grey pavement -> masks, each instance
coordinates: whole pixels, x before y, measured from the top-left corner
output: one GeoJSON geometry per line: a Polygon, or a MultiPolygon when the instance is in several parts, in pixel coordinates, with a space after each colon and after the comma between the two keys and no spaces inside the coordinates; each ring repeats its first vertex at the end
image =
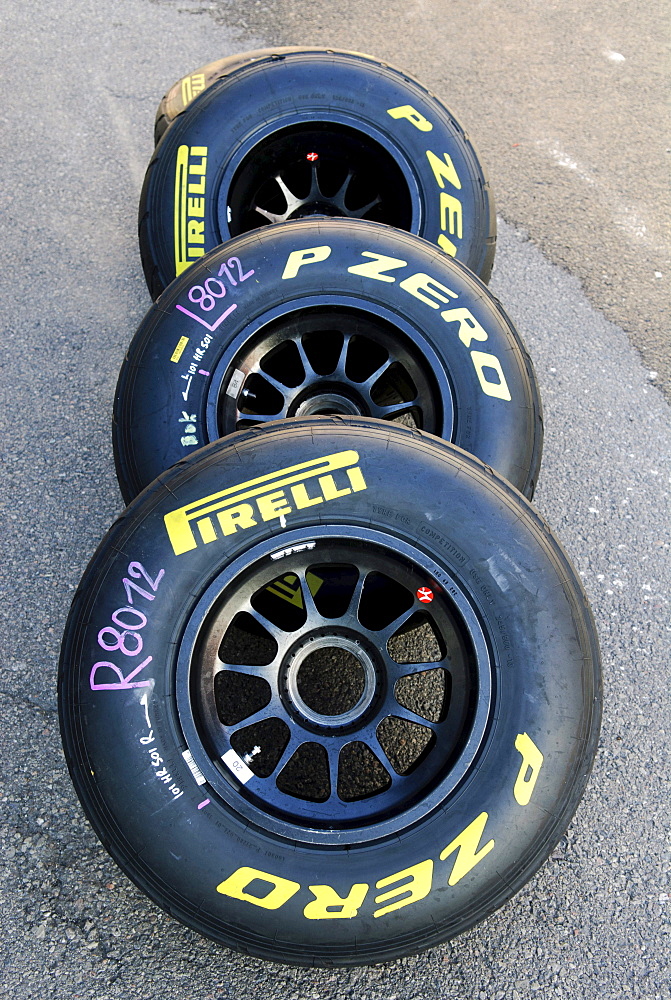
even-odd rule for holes
{"type": "MultiPolygon", "coordinates": [[[[228,951],[184,928],[146,899],[107,857],[82,815],[60,749],[55,690],[58,651],[71,596],[92,553],[122,506],[111,459],[111,404],[122,355],[150,302],[141,273],[135,233],[139,188],[150,153],[155,102],[176,78],[212,58],[268,43],[306,42],[309,28],[333,34],[331,44],[359,48],[408,67],[449,103],[450,73],[457,83],[461,67],[446,58],[437,73],[439,43],[454,54],[454,34],[443,17],[423,60],[406,45],[409,30],[392,1],[355,45],[353,35],[364,14],[356,5],[238,4],[129,0],[8,5],[3,9],[5,81],[0,111],[4,142],[0,292],[3,322],[0,494],[3,500],[0,680],[0,848],[0,947],[5,995],[15,998],[186,1000],[309,1000],[509,1000],[532,997],[666,1000],[671,994],[669,779],[671,735],[670,513],[671,413],[647,360],[641,361],[633,325],[611,323],[611,306],[552,241],[565,224],[554,202],[554,185],[577,184],[573,169],[547,165],[542,219],[525,194],[515,201],[498,194],[494,144],[487,157],[502,215],[493,289],[521,331],[537,368],[545,410],[546,446],[536,502],[567,548],[590,595],[602,646],[605,686],[602,738],[593,774],[573,823],[548,862],[509,904],[460,938],[411,958],[372,968],[315,971],[272,965],[228,951]],[[359,21],[333,20],[346,6],[359,21]]],[[[601,207],[587,194],[570,215],[577,232],[599,231],[601,207]]],[[[498,5],[454,3],[455,14],[463,30],[468,5],[488,20],[498,5]]],[[[524,13],[540,6],[515,2],[506,13],[525,31],[524,13]]],[[[640,301],[649,301],[642,273],[631,267],[630,282],[640,301]]],[[[415,29],[428,5],[419,2],[402,7],[415,29]]],[[[596,165],[607,183],[615,182],[606,154],[596,165]]],[[[654,347],[663,361],[671,356],[668,339],[654,347]]],[[[476,113],[469,129],[482,150],[476,113]]]]}

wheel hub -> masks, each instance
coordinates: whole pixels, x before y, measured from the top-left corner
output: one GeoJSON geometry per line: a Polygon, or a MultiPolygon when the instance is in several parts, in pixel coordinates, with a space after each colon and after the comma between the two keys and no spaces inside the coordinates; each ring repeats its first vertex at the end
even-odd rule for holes
{"type": "Polygon", "coordinates": [[[319,728],[324,731],[345,729],[360,724],[375,700],[378,687],[377,672],[372,658],[357,641],[338,635],[322,635],[309,638],[298,647],[290,657],[284,677],[284,688],[289,710],[300,721],[319,728]]]}

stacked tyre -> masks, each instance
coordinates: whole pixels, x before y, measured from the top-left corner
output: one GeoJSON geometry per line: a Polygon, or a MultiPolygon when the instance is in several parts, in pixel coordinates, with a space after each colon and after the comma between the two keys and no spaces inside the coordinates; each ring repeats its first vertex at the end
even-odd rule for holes
{"type": "Polygon", "coordinates": [[[564,831],[584,790],[598,736],[601,697],[598,646],[586,595],[558,541],[530,504],[541,461],[541,404],[531,362],[511,322],[486,287],[494,248],[493,206],[484,174],[470,143],[448,110],[406,75],[359,54],[287,48],[248,54],[205,67],[176,84],[158,108],[156,150],[145,179],[139,215],[144,274],[156,300],[133,340],[120,374],[114,413],[114,455],[127,509],[102,542],[77,590],[64,637],[59,680],[62,735],[72,778],[86,813],[105,847],[134,882],[166,910],[207,937],[263,958],[305,965],[359,964],[392,959],[444,941],[480,921],[511,897],[543,863],[564,831]]]}

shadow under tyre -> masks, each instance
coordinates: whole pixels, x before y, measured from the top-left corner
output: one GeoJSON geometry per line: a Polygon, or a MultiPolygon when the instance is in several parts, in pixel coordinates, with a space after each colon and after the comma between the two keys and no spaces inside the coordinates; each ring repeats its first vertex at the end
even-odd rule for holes
{"type": "Polygon", "coordinates": [[[127,509],[104,539],[80,583],[66,627],[59,674],[60,721],[66,757],[81,803],[104,846],[133,881],[169,913],[206,936],[251,955],[299,965],[355,965],[399,958],[458,935],[505,903],[540,867],[567,826],[584,789],[596,747],[600,714],[600,668],[595,630],[581,583],[546,524],[511,486],[466,453],[436,438],[371,419],[325,417],[281,422],[214,443],[166,473],[127,509]]]}
{"type": "Polygon", "coordinates": [[[120,488],[127,503],[161,472],[200,446],[243,427],[289,417],[332,414],[370,416],[404,423],[453,441],[491,465],[530,498],[537,478],[542,448],[541,404],[532,364],[514,327],[488,289],[463,266],[420,238],[379,224],[342,219],[299,220],[248,233],[211,252],[175,281],[148,313],[133,340],[121,370],[114,404],[114,450],[120,488]]]}
{"type": "Polygon", "coordinates": [[[156,148],[145,178],[139,212],[140,249],[147,284],[153,298],[205,252],[239,234],[266,225],[317,214],[369,219],[411,231],[437,244],[487,281],[491,272],[495,243],[495,213],[486,177],[471,142],[449,111],[414,79],[371,58],[353,53],[308,50],[270,56],[242,64],[201,92],[171,124],[156,148]]]}

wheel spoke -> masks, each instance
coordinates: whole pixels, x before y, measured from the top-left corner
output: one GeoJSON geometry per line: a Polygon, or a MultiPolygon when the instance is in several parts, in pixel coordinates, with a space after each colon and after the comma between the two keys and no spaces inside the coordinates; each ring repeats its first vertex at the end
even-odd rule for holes
{"type": "Polygon", "coordinates": [[[259,612],[249,602],[244,609],[256,620],[259,625],[269,633],[276,641],[278,645],[278,653],[275,659],[279,656],[283,655],[285,648],[289,641],[287,632],[280,628],[259,612]]]}
{"type": "Polygon", "coordinates": [[[278,664],[278,657],[275,657],[271,663],[263,666],[246,664],[230,663],[217,658],[213,670],[213,675],[217,675],[225,671],[230,671],[231,673],[261,677],[267,679],[276,675],[278,664]]]}
{"type": "Polygon", "coordinates": [[[269,703],[261,709],[254,712],[239,722],[225,727],[229,738],[242,730],[259,722],[262,722],[269,718],[276,717],[283,714],[284,710],[279,702],[272,699],[269,703]]]}
{"type": "Polygon", "coordinates": [[[375,633],[381,646],[383,642],[385,646],[389,638],[411,618],[416,611],[414,604],[409,609],[400,615],[385,628],[375,633]]]}
{"type": "Polygon", "coordinates": [[[386,650],[386,643],[385,649],[381,651],[388,674],[394,682],[406,676],[415,676],[421,673],[439,668],[443,668],[443,661],[429,662],[405,663],[401,664],[395,661],[391,658],[386,650]]]}
{"type": "Polygon", "coordinates": [[[272,213],[257,205],[254,206],[254,211],[266,218],[273,224],[279,223],[286,221],[287,213],[280,215],[272,213]]]}
{"type": "Polygon", "coordinates": [[[313,163],[311,170],[311,185],[309,193],[306,199],[301,203],[303,204],[321,200],[322,194],[319,183],[316,163],[313,163]]]}
{"type": "Polygon", "coordinates": [[[286,216],[287,217],[304,203],[304,200],[297,198],[284,182],[279,174],[274,178],[286,200],[287,207],[286,216]]]}
{"type": "Polygon", "coordinates": [[[346,210],[346,216],[353,218],[363,218],[366,214],[369,211],[374,207],[381,202],[381,198],[377,195],[373,200],[363,207],[356,210],[346,210]]]}
{"type": "MultiPolygon", "coordinates": [[[[294,724],[290,722],[292,729],[289,740],[282,753],[274,769],[273,774],[278,774],[289,761],[299,747],[305,743],[310,742],[310,738],[305,731],[294,728],[294,724]]],[[[289,721],[285,715],[283,721],[289,721]]]]}
{"type": "Polygon", "coordinates": [[[350,168],[343,183],[332,199],[335,205],[344,213],[348,212],[345,204],[346,194],[352,179],[354,176],[354,171],[350,168]]]}
{"type": "Polygon", "coordinates": [[[336,374],[344,380],[348,382],[345,372],[347,355],[351,338],[351,334],[343,334],[343,342],[333,374],[336,374]]]}
{"type": "Polygon", "coordinates": [[[279,381],[261,368],[259,375],[277,390],[282,396],[286,407],[289,403],[292,396],[300,386],[291,388],[279,381]]]}
{"type": "Polygon", "coordinates": [[[243,413],[238,410],[236,422],[263,423],[275,421],[283,418],[283,414],[271,414],[249,413],[243,413]]]}
{"type": "Polygon", "coordinates": [[[379,379],[392,365],[395,361],[394,357],[389,356],[385,362],[362,383],[358,383],[360,389],[369,393],[373,386],[379,379]]]}
{"type": "Polygon", "coordinates": [[[423,727],[431,730],[435,735],[439,730],[441,724],[432,722],[424,717],[400,704],[399,702],[396,702],[393,712],[394,716],[403,720],[423,727]]]}
{"type": "Polygon", "coordinates": [[[294,338],[294,342],[298,351],[304,370],[304,379],[302,385],[304,385],[312,380],[309,376],[310,372],[315,378],[319,377],[312,366],[310,362],[300,337],[294,338]]]}
{"type": "Polygon", "coordinates": [[[413,400],[385,406],[381,406],[369,401],[370,415],[376,418],[390,420],[407,412],[413,408],[417,400],[417,396],[413,400]]]}

